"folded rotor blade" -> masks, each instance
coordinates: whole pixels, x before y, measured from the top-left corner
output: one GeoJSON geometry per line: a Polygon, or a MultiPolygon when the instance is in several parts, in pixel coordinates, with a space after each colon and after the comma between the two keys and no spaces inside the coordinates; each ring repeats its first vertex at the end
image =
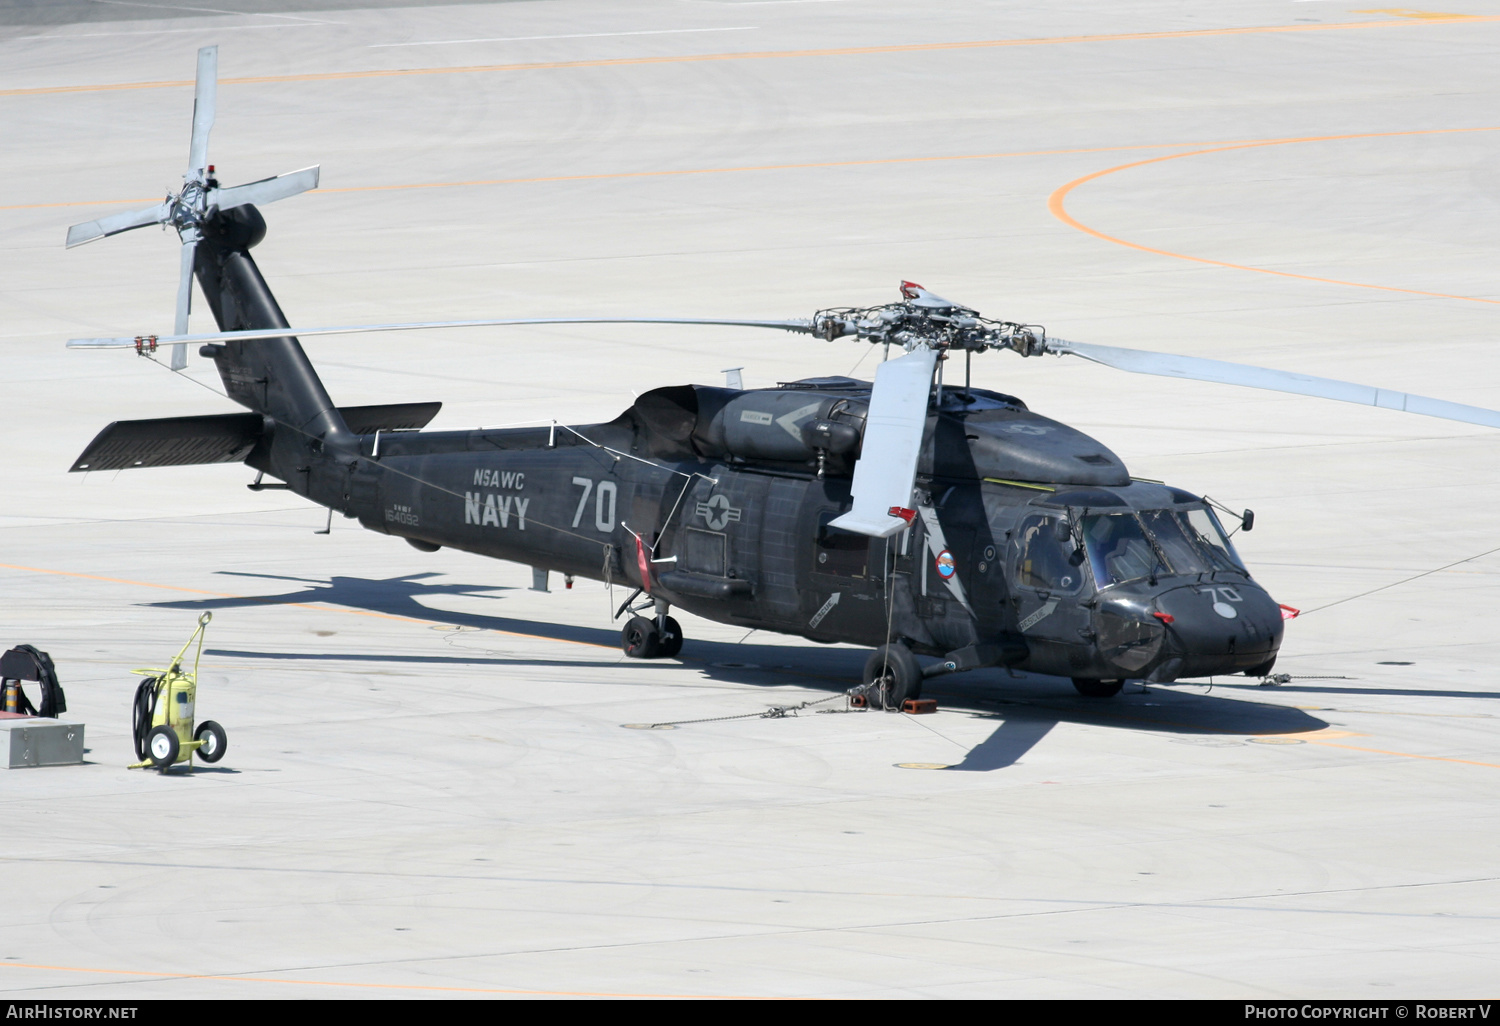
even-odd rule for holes
{"type": "Polygon", "coordinates": [[[319,180],[320,166],[314,166],[300,170],[237,186],[219,189],[212,200],[221,210],[248,204],[265,204],[316,188],[319,180]]]}
{"type": "MultiPolygon", "coordinates": [[[[181,257],[179,286],[176,305],[176,335],[183,335],[187,334],[191,303],[196,241],[185,241],[181,247],[181,257]]],[[[187,365],[186,343],[178,343],[173,346],[169,367],[173,370],[180,370],[187,365]]]]}
{"type": "Polygon", "coordinates": [[[1416,395],[1337,380],[1214,360],[1049,339],[1046,343],[1047,352],[1070,354],[1117,369],[1131,372],[1252,387],[1373,406],[1491,427],[1500,427],[1500,412],[1416,395]]]}
{"type": "Polygon", "coordinates": [[[890,514],[893,508],[908,508],[927,421],[930,389],[939,352],[922,346],[901,357],[881,364],[877,370],[866,421],[861,454],[855,463],[852,487],[853,509],[830,522],[831,526],[875,537],[888,537],[907,527],[910,521],[890,514]]]}
{"type": "Polygon", "coordinates": [[[112,215],[93,221],[71,226],[67,233],[66,248],[72,248],[108,236],[148,225],[168,222],[172,208],[165,202],[153,206],[112,215]]]}
{"type": "Polygon", "coordinates": [[[206,167],[209,136],[215,120],[217,65],[218,46],[202,47],[198,52],[197,76],[188,168],[190,174],[206,167]]]}
{"type": "Polygon", "coordinates": [[[71,339],[67,344],[67,348],[104,349],[135,349],[139,339],[152,338],[157,344],[200,343],[234,341],[251,341],[275,338],[448,328],[541,325],[594,324],[648,324],[749,327],[776,329],[805,334],[813,333],[812,321],[806,319],[778,321],[709,319],[592,317],[588,318],[523,318],[377,324],[298,329],[292,328],[248,330],[189,335],[182,333],[170,336],[142,336],[71,339]]]}

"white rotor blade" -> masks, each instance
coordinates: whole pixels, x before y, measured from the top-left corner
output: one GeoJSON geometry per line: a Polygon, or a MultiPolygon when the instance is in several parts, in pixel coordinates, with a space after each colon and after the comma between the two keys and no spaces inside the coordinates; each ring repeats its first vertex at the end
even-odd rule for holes
{"type": "MultiPolygon", "coordinates": [[[[191,303],[196,241],[185,241],[181,247],[180,277],[176,306],[176,335],[186,335],[189,321],[191,303]]],[[[186,343],[179,343],[173,346],[170,363],[171,370],[179,370],[187,365],[186,343]]]]}
{"type": "Polygon", "coordinates": [[[67,233],[66,248],[72,248],[82,244],[139,227],[166,222],[170,219],[171,208],[169,203],[161,203],[154,206],[107,216],[96,220],[71,226],[67,233]]]}
{"type": "Polygon", "coordinates": [[[320,166],[307,168],[241,185],[220,189],[211,197],[211,202],[222,210],[250,203],[265,204],[316,188],[319,180],[320,166]]]}
{"type": "Polygon", "coordinates": [[[810,320],[779,321],[661,318],[522,318],[376,324],[299,329],[291,328],[261,329],[188,335],[184,333],[168,336],[143,336],[73,339],[68,341],[67,348],[106,349],[135,349],[138,339],[153,338],[159,344],[197,343],[261,340],[275,338],[448,328],[506,326],[580,324],[649,324],[752,327],[776,329],[807,334],[813,333],[813,326],[810,320]]]}
{"type": "Polygon", "coordinates": [[[830,522],[831,526],[875,537],[888,537],[908,526],[909,520],[889,514],[892,507],[908,508],[928,417],[929,396],[938,353],[924,346],[878,367],[867,414],[861,453],[855,464],[852,487],[853,509],[830,522]]]}
{"type": "Polygon", "coordinates": [[[209,136],[215,120],[217,65],[217,46],[202,47],[198,52],[196,84],[188,169],[190,175],[206,167],[209,136]]]}
{"type": "Polygon", "coordinates": [[[1214,360],[1049,339],[1046,343],[1047,352],[1072,354],[1116,369],[1137,373],[1231,384],[1373,406],[1491,427],[1500,427],[1500,412],[1416,395],[1337,380],[1214,360]]]}

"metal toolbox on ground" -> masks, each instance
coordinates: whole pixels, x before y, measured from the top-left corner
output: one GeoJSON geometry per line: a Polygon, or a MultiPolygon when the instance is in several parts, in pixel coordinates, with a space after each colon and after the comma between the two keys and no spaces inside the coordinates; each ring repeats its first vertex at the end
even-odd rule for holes
{"type": "Polygon", "coordinates": [[[0,717],[0,739],[6,740],[9,768],[78,764],[83,762],[85,729],[82,723],[42,717],[0,717]]]}

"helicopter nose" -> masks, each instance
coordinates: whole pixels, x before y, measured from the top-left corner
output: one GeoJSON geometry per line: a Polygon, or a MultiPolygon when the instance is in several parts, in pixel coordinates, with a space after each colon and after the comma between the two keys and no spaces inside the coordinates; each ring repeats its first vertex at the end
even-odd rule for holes
{"type": "Polygon", "coordinates": [[[1183,664],[1173,672],[1173,677],[1193,677],[1235,673],[1266,666],[1276,656],[1284,630],[1280,609],[1263,589],[1249,581],[1232,584],[1195,584],[1172,589],[1156,597],[1154,617],[1167,625],[1168,646],[1183,664]]]}

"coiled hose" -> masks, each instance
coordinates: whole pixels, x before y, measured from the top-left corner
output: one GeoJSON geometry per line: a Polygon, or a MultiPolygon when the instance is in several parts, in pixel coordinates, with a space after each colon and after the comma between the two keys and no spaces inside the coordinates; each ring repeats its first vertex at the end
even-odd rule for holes
{"type": "Polygon", "coordinates": [[[159,678],[146,677],[138,684],[133,703],[133,727],[134,745],[137,758],[142,760],[146,759],[146,746],[157,704],[159,690],[158,686],[159,678]]]}

